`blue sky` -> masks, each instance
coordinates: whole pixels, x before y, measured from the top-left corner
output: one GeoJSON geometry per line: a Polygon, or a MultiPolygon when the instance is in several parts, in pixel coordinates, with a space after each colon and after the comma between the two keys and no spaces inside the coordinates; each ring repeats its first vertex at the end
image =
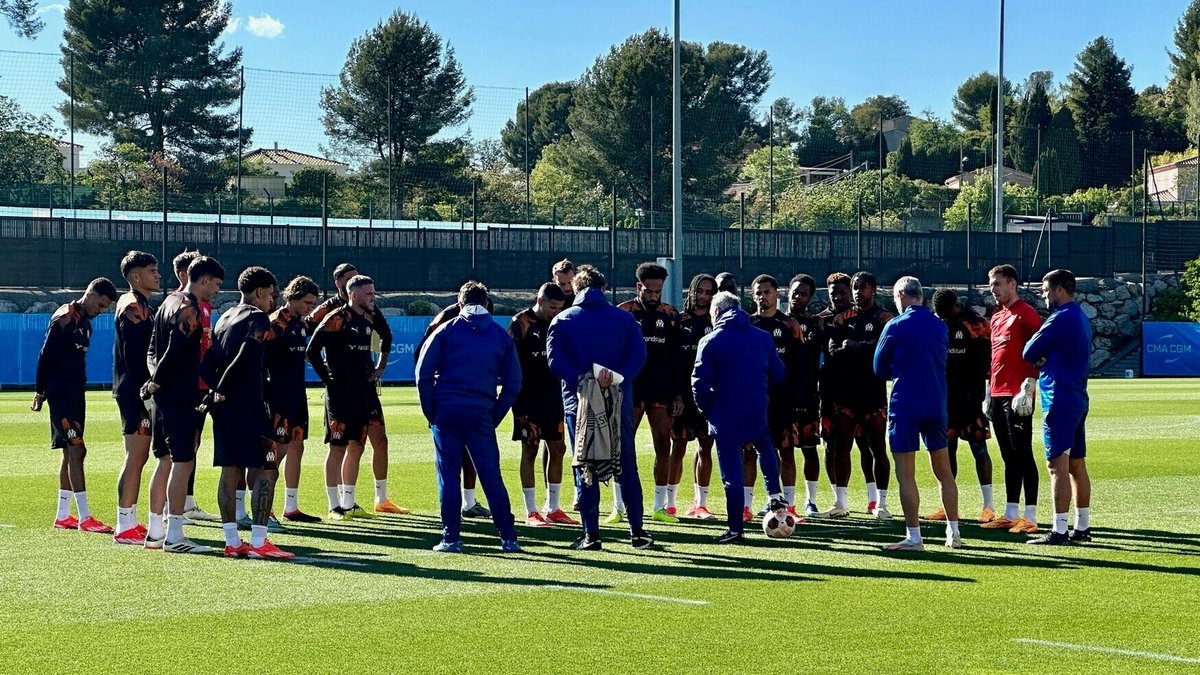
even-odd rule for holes
{"type": "MultiPolygon", "coordinates": [[[[349,44],[397,8],[417,13],[454,48],[470,84],[477,88],[477,105],[470,126],[476,138],[495,137],[512,112],[523,87],[576,78],[608,47],[650,27],[671,28],[671,0],[550,1],[418,0],[397,5],[369,0],[234,0],[234,25],[227,42],[243,47],[248,83],[247,123],[256,128],[255,145],[279,144],[314,153],[323,142],[314,97],[342,67],[349,44]],[[315,74],[290,76],[257,72],[261,69],[315,74]]],[[[948,118],[953,91],[968,75],[997,68],[997,0],[843,1],[683,0],[681,34],[685,40],[735,42],[768,52],[775,75],[764,103],[784,95],[803,105],[815,95],[844,97],[850,105],[876,93],[897,94],[907,100],[916,115],[926,110],[948,118]]],[[[1060,84],[1073,67],[1075,56],[1091,39],[1104,34],[1113,39],[1117,53],[1132,66],[1134,88],[1166,83],[1169,73],[1166,51],[1187,0],[1007,0],[1005,75],[1020,82],[1032,70],[1051,70],[1060,84]]],[[[18,99],[37,112],[50,109],[56,100],[51,79],[59,74],[55,60],[0,54],[0,92],[18,99]]],[[[0,29],[0,49],[57,53],[63,27],[62,0],[42,0],[46,30],[34,42],[20,39],[0,29]]]]}

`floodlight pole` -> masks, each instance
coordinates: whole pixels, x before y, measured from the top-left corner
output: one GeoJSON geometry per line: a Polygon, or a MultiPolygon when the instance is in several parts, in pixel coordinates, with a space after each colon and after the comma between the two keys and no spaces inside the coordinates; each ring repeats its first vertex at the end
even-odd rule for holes
{"type": "Polygon", "coordinates": [[[676,282],[671,287],[680,289],[680,293],[672,295],[672,302],[678,307],[682,307],[682,289],[681,280],[683,272],[683,228],[682,205],[682,172],[681,161],[682,141],[681,98],[680,9],[680,0],[674,0],[673,63],[672,89],[673,107],[672,158],[672,256],[674,260],[674,274],[676,282]]]}
{"type": "Polygon", "coordinates": [[[1004,155],[1004,93],[1003,89],[1004,77],[1004,20],[1005,0],[999,0],[999,37],[996,116],[994,126],[994,131],[996,140],[994,170],[994,230],[1001,233],[1004,229],[1003,161],[1004,155]]]}

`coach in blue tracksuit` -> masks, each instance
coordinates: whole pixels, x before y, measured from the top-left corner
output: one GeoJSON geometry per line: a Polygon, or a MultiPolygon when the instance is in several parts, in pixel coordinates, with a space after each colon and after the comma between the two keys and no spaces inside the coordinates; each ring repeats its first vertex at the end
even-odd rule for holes
{"type": "MultiPolygon", "coordinates": [[[[577,393],[580,380],[596,364],[623,377],[620,441],[620,472],[616,479],[624,496],[630,528],[632,547],[643,550],[653,544],[653,540],[643,528],[643,502],[636,461],[632,416],[633,404],[633,383],[644,366],[647,355],[641,330],[632,314],[616,308],[606,298],[603,291],[606,283],[604,276],[592,265],[581,265],[572,282],[576,295],[572,306],[559,313],[552,322],[547,335],[547,354],[550,370],[563,381],[564,419],[569,447],[574,448],[578,407],[577,393]]],[[[601,546],[599,526],[599,484],[584,484],[582,470],[577,467],[574,473],[584,534],[571,546],[578,550],[599,550],[601,546]]]]}
{"type": "Polygon", "coordinates": [[[442,541],[433,548],[439,552],[460,552],[461,499],[460,484],[464,450],[469,454],[491,509],[491,515],[501,537],[504,552],[520,552],[508,495],[500,474],[499,453],[495,430],[504,419],[520,390],[521,372],[513,340],[485,309],[488,298],[488,288],[477,282],[469,281],[461,287],[459,294],[460,314],[433,333],[422,349],[417,366],[417,385],[422,412],[430,424],[434,441],[443,532],[442,541]]]}
{"type": "Polygon", "coordinates": [[[1040,368],[1039,385],[1042,408],[1045,412],[1043,420],[1045,451],[1050,473],[1055,510],[1054,524],[1051,532],[1027,543],[1057,545],[1072,542],[1090,542],[1090,480],[1085,463],[1086,451],[1085,425],[1089,407],[1087,388],[1090,349],[1092,337],[1089,320],[1074,300],[1076,280],[1072,272],[1058,268],[1043,277],[1042,291],[1051,315],[1025,346],[1022,358],[1040,368]],[[1067,521],[1072,495],[1072,482],[1075,488],[1076,520],[1074,531],[1067,535],[1067,521]]]}
{"type": "Polygon", "coordinates": [[[947,450],[947,399],[946,364],[948,349],[948,335],[946,325],[924,306],[924,295],[920,280],[907,275],[898,280],[893,288],[894,301],[901,314],[887,325],[882,332],[874,356],[874,371],[879,378],[893,381],[888,413],[888,440],[894,459],[908,537],[901,542],[885,547],[886,551],[919,551],[924,549],[919,524],[919,493],[915,477],[915,456],[921,440],[929,452],[932,469],[940,484],[942,505],[947,519],[947,547],[960,548],[958,494],[947,450]]]}
{"type": "Polygon", "coordinates": [[[713,331],[700,340],[691,379],[693,397],[698,409],[708,421],[709,435],[715,439],[719,466],[726,495],[728,519],[728,531],[715,539],[716,543],[726,544],[741,542],[743,535],[744,490],[743,446],[751,443],[757,451],[773,512],[786,509],[780,484],[778,458],[770,437],[767,418],[769,388],[781,384],[786,371],[769,333],[752,326],[748,315],[740,308],[737,296],[724,290],[715,296],[711,305],[713,331]]]}

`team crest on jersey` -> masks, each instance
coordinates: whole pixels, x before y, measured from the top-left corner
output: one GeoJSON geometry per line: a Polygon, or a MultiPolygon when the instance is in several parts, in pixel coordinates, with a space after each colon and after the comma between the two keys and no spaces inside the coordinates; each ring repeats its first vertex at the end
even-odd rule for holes
{"type": "Polygon", "coordinates": [[[368,327],[365,327],[365,333],[368,335],[370,335],[372,331],[371,327],[370,326],[366,326],[368,327]]]}
{"type": "Polygon", "coordinates": [[[708,334],[712,332],[713,330],[712,326],[706,326],[704,329],[704,334],[708,334]]]}
{"type": "Polygon", "coordinates": [[[777,328],[773,330],[773,336],[776,337],[782,337],[782,330],[778,328],[777,328]]]}
{"type": "Polygon", "coordinates": [[[964,339],[964,333],[961,331],[957,331],[955,335],[955,340],[960,340],[964,339]]]}
{"type": "Polygon", "coordinates": [[[865,326],[864,330],[869,333],[873,332],[874,328],[874,327],[873,323],[867,323],[865,326]]]}
{"type": "Polygon", "coordinates": [[[302,337],[306,337],[306,329],[302,327],[302,328],[299,329],[299,335],[302,337]]]}
{"type": "Polygon", "coordinates": [[[658,319],[655,324],[656,328],[663,328],[665,327],[665,323],[662,319],[658,319]]]}

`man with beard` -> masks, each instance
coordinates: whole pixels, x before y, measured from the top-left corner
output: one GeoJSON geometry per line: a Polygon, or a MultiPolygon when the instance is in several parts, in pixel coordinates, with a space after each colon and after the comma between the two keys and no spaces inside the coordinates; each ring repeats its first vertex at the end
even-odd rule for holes
{"type": "Polygon", "coordinates": [[[680,362],[676,369],[684,399],[683,413],[674,419],[671,462],[671,489],[668,493],[668,513],[676,506],[674,500],[681,482],[688,441],[695,439],[699,445],[694,462],[694,502],[685,514],[689,518],[708,520],[715,518],[707,509],[707,500],[712,471],[712,450],[714,442],[708,433],[707,422],[696,406],[691,390],[690,380],[700,340],[712,331],[710,312],[711,302],[717,291],[715,278],[702,272],[691,279],[680,322],[677,356],[680,362]]]}
{"type": "Polygon", "coordinates": [[[802,339],[792,363],[793,373],[793,394],[795,398],[795,424],[797,432],[797,443],[803,455],[803,469],[806,491],[805,516],[818,516],[820,512],[816,505],[820,474],[820,461],[817,450],[820,439],[821,423],[820,419],[818,377],[824,344],[822,320],[819,316],[808,311],[809,304],[816,292],[815,280],[807,274],[797,274],[789,282],[789,316],[800,325],[802,339]]]}

